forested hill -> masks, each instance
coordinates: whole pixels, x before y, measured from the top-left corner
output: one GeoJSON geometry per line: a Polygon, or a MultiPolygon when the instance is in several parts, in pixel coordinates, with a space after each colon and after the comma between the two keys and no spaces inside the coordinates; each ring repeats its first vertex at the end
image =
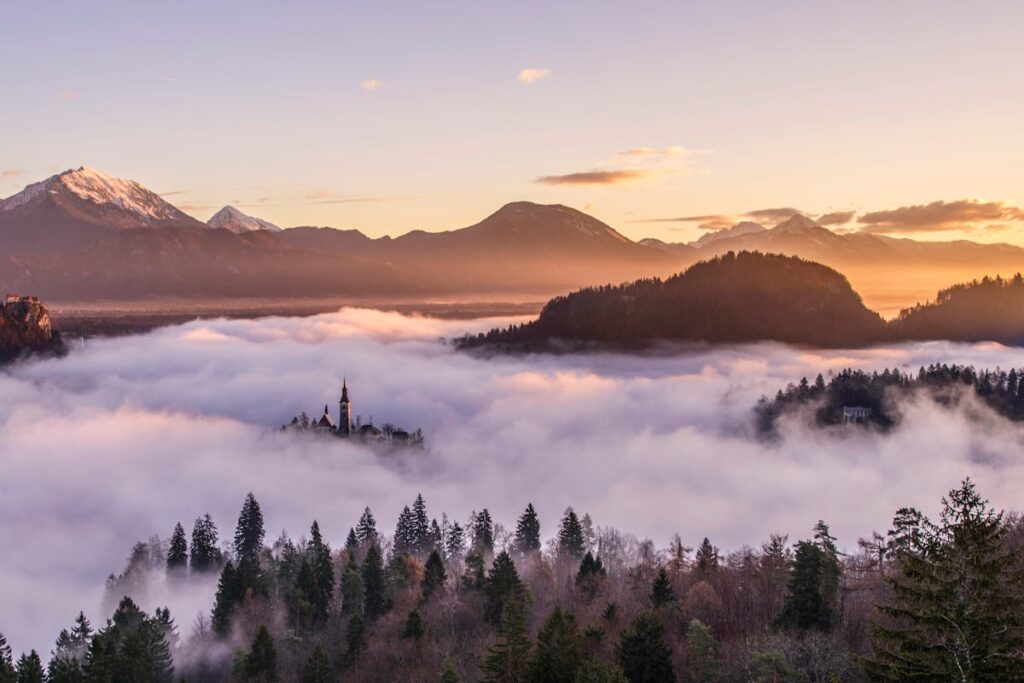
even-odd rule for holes
{"type": "Polygon", "coordinates": [[[824,347],[856,346],[884,340],[887,326],[880,316],[866,307],[843,275],[825,266],[795,257],[753,252],[728,253],[700,263],[664,281],[657,279],[639,280],[629,284],[584,289],[549,301],[537,321],[458,340],[461,347],[493,345],[527,349],[544,347],[554,340],[568,340],[620,347],[642,347],[658,340],[699,341],[714,343],[750,342],[767,340],[824,347]]]}
{"type": "Polygon", "coordinates": [[[956,341],[996,341],[1009,344],[1024,343],[1024,278],[1019,274],[1008,280],[996,277],[954,286],[939,292],[934,302],[903,310],[890,324],[894,337],[903,340],[942,339],[956,341]]]}
{"type": "Polygon", "coordinates": [[[38,352],[60,352],[63,348],[60,335],[53,327],[46,307],[33,297],[10,297],[0,303],[0,363],[7,362],[27,353],[38,352]]]}

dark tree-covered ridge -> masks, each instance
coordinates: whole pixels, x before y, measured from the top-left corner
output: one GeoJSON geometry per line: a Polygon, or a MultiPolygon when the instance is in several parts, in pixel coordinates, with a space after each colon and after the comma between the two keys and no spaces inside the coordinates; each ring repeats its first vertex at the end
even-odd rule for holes
{"type": "Polygon", "coordinates": [[[465,349],[481,347],[516,351],[573,350],[594,348],[644,349],[660,342],[740,343],[770,341],[827,348],[849,347],[914,340],[996,341],[1009,344],[1024,343],[1024,279],[1019,274],[1010,280],[988,277],[940,291],[935,301],[904,310],[890,323],[866,307],[843,275],[829,267],[796,257],[743,251],[729,253],[695,264],[682,273],[664,280],[652,278],[619,285],[586,288],[550,300],[535,321],[456,339],[456,346],[465,349]]]}

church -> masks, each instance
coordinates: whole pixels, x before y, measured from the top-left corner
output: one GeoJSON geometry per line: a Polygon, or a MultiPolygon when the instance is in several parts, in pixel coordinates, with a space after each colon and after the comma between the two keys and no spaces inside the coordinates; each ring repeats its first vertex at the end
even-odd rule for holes
{"type": "Polygon", "coordinates": [[[329,405],[324,405],[323,414],[318,418],[310,419],[305,413],[293,418],[290,424],[290,429],[312,432],[344,438],[351,438],[366,442],[399,445],[422,445],[423,438],[420,430],[411,433],[386,422],[380,429],[374,425],[371,418],[369,423],[363,425],[360,418],[352,419],[352,406],[346,379],[343,380],[336,421],[331,415],[329,405]]]}

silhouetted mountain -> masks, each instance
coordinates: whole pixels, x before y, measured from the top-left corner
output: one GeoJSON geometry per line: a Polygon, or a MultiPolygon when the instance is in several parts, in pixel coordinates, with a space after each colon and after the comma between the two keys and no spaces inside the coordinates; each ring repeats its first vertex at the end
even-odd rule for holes
{"type": "Polygon", "coordinates": [[[939,292],[935,301],[904,310],[890,324],[894,337],[905,340],[941,339],[966,342],[993,341],[1008,344],[1024,344],[1024,278],[1018,273],[1013,279],[987,278],[965,284],[959,284],[939,292]]]}
{"type": "Polygon", "coordinates": [[[8,295],[0,303],[0,363],[6,362],[26,353],[37,352],[58,352],[62,350],[60,334],[54,329],[47,309],[35,297],[8,295]]]}
{"type": "Polygon", "coordinates": [[[696,264],[683,273],[665,280],[649,279],[626,285],[584,289],[548,302],[536,322],[461,340],[464,346],[489,345],[534,348],[561,341],[639,348],[661,340],[725,343],[769,340],[829,347],[871,343],[885,338],[885,322],[875,313],[867,309],[842,275],[825,266],[793,257],[743,252],[731,253],[696,264]]]}

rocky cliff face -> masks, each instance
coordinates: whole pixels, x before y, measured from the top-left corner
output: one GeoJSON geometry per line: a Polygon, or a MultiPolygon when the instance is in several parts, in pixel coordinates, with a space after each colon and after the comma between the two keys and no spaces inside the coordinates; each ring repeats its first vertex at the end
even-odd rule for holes
{"type": "Polygon", "coordinates": [[[48,310],[37,298],[33,297],[8,295],[4,300],[0,301],[0,363],[7,362],[27,353],[38,352],[59,352],[64,350],[60,335],[53,327],[48,310]]]}

